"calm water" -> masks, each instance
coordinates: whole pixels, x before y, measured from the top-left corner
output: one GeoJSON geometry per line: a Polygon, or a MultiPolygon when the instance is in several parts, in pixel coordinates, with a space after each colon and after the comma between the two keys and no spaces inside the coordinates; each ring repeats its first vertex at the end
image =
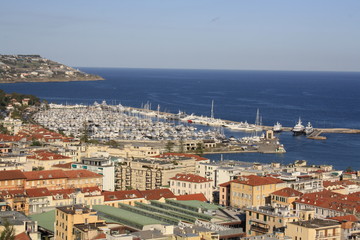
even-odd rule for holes
{"type": "MultiPolygon", "coordinates": [[[[107,81],[50,83],[32,83],[0,84],[0,88],[8,92],[19,92],[35,95],[50,102],[75,104],[76,103],[91,104],[95,101],[105,100],[110,104],[116,104],[120,103],[127,106],[140,107],[143,103],[150,102],[155,110],[159,104],[162,111],[175,112],[181,110],[190,113],[210,116],[211,100],[215,102],[214,110],[215,117],[229,120],[255,122],[256,108],[259,108],[265,125],[273,125],[277,120],[285,126],[293,126],[300,116],[304,123],[310,121],[314,127],[331,127],[360,128],[360,73],[322,72],[240,71],[200,70],[126,69],[98,68],[81,68],[86,72],[98,74],[104,77],[107,81]]],[[[360,169],[360,135],[340,134],[327,134],[328,139],[324,141],[316,141],[307,139],[303,137],[294,137],[289,133],[280,133],[280,140],[285,146],[287,153],[283,154],[238,154],[224,155],[224,159],[236,159],[244,161],[254,161],[267,162],[276,161],[286,163],[299,159],[304,159],[313,164],[332,164],[339,169],[344,169],[349,166],[360,169]]],[[[244,133],[227,132],[228,135],[240,136],[244,133]]],[[[213,159],[220,159],[220,155],[208,155],[213,159]]]]}

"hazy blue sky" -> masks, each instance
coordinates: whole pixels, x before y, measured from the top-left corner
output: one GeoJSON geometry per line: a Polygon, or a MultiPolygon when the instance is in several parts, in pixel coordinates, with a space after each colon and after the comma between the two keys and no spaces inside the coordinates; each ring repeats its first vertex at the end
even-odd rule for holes
{"type": "Polygon", "coordinates": [[[46,0],[0,1],[0,54],[37,54],[73,66],[110,67],[163,68],[249,69],[274,70],[315,70],[360,71],[360,0],[303,0],[299,1],[283,0],[157,0],[93,0],[52,1],[46,0]]]}

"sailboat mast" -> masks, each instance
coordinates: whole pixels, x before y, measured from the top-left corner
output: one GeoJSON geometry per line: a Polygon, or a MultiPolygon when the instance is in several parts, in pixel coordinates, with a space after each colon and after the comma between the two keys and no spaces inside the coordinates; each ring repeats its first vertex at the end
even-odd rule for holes
{"type": "Polygon", "coordinates": [[[211,114],[211,117],[213,120],[214,116],[214,100],[212,100],[211,114]]]}

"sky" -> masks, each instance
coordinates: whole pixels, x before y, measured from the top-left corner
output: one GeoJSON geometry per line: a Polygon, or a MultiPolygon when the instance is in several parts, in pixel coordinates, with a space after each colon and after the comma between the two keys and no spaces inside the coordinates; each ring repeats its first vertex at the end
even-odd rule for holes
{"type": "Polygon", "coordinates": [[[24,0],[8,1],[2,0],[0,4],[0,54],[36,54],[67,65],[81,67],[167,68],[202,69],[278,70],[341,71],[360,71],[360,0],[303,0],[299,1],[281,0],[135,0],[63,0],[59,1],[39,0],[24,0]]]}

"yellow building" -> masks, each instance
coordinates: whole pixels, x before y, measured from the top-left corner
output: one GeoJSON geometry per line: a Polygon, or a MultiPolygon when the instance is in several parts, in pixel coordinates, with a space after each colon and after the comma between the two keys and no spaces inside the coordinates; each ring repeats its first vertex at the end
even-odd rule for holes
{"type": "Polygon", "coordinates": [[[55,230],[54,234],[56,240],[70,240],[75,239],[75,236],[79,237],[82,239],[90,239],[98,234],[98,228],[105,226],[104,220],[99,220],[96,211],[90,209],[81,205],[74,205],[72,206],[57,207],[55,213],[55,230]],[[86,228],[82,227],[86,225],[86,228]],[[82,238],[81,237],[86,237],[82,238]]]}
{"type": "Polygon", "coordinates": [[[274,208],[270,206],[263,206],[260,207],[245,208],[246,214],[246,232],[247,236],[254,236],[273,233],[276,232],[284,232],[287,225],[290,222],[298,221],[299,219],[298,215],[293,211],[289,210],[286,208],[274,208]]]}
{"type": "MultiPolygon", "coordinates": [[[[270,194],[273,192],[286,187],[286,183],[279,179],[271,177],[262,177],[254,175],[250,175],[248,176],[242,176],[230,182],[230,205],[233,207],[241,207],[264,206],[268,203],[270,203],[270,194]]],[[[220,191],[220,199],[222,199],[221,193],[220,191]]]]}
{"type": "Polygon", "coordinates": [[[291,188],[284,188],[270,194],[271,201],[271,205],[274,207],[287,207],[290,209],[295,209],[294,205],[294,201],[298,200],[298,199],[304,194],[300,192],[291,188]]]}
{"type": "Polygon", "coordinates": [[[123,163],[123,165],[118,165],[115,172],[116,176],[116,190],[137,189],[142,190],[157,189],[169,185],[170,178],[174,177],[176,174],[185,172],[190,173],[195,173],[195,159],[185,159],[179,157],[177,160],[161,159],[146,159],[128,160],[123,163]],[[192,161],[192,164],[188,163],[192,161]]]}
{"type": "Polygon", "coordinates": [[[285,233],[286,236],[290,236],[294,240],[333,240],[341,240],[341,224],[335,221],[331,220],[315,219],[310,219],[312,220],[303,221],[288,223],[285,233]]]}

